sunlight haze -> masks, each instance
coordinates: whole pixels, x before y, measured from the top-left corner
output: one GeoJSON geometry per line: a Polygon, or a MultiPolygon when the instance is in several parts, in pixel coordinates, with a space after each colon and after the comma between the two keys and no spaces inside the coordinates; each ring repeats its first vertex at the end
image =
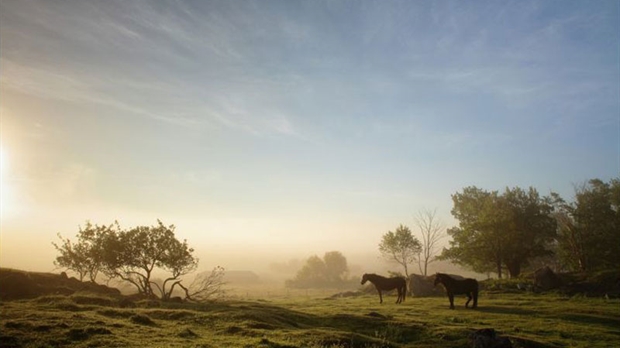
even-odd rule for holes
{"type": "Polygon", "coordinates": [[[471,185],[490,190],[533,186],[544,196],[554,191],[570,201],[574,186],[596,177],[606,181],[620,174],[620,21],[618,1],[243,1],[53,1],[3,0],[0,4],[0,90],[2,194],[0,266],[37,271],[54,271],[56,233],[73,238],[85,221],[107,225],[117,220],[122,227],[174,223],[179,240],[186,239],[200,260],[201,271],[221,264],[228,269],[268,270],[270,264],[339,250],[354,264],[373,270],[390,268],[379,258],[378,245],[382,235],[404,223],[414,229],[414,214],[422,209],[435,209],[445,227],[454,226],[451,195],[471,185]]]}

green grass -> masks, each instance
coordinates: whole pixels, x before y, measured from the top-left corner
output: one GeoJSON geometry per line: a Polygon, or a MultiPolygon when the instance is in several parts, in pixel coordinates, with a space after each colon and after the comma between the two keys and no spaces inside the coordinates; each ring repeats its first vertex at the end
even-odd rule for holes
{"type": "Polygon", "coordinates": [[[328,347],[332,348],[353,347],[472,347],[468,336],[475,329],[494,328],[498,333],[511,339],[514,347],[609,347],[620,346],[620,301],[616,299],[573,297],[524,293],[481,293],[478,310],[464,309],[465,298],[456,298],[457,309],[449,310],[447,297],[409,298],[401,305],[394,304],[395,296],[384,296],[384,304],[378,304],[378,296],[369,296],[328,299],[324,297],[290,296],[265,300],[232,300],[203,305],[170,303],[138,303],[132,308],[121,308],[118,299],[81,293],[71,296],[48,296],[27,300],[0,302],[0,347],[222,347],[328,347]]]}

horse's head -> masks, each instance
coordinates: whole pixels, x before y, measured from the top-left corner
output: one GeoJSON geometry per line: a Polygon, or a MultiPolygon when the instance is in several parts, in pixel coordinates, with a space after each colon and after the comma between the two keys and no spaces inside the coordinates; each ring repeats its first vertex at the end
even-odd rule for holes
{"type": "Polygon", "coordinates": [[[368,274],[364,274],[362,278],[361,283],[363,285],[369,280],[368,278],[368,274]]]}

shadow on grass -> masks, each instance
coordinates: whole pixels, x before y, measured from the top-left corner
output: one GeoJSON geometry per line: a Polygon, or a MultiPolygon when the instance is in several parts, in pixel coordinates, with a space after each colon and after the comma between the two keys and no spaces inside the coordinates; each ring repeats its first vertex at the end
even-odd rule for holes
{"type": "Polygon", "coordinates": [[[562,315],[562,319],[575,322],[586,324],[594,324],[599,325],[606,326],[610,328],[615,329],[615,331],[620,331],[620,319],[616,318],[607,317],[590,315],[582,314],[567,314],[563,316],[562,315]]]}
{"type": "Polygon", "coordinates": [[[481,306],[475,310],[484,313],[507,314],[518,315],[532,315],[537,313],[536,311],[518,308],[510,307],[487,306],[481,306]]]}

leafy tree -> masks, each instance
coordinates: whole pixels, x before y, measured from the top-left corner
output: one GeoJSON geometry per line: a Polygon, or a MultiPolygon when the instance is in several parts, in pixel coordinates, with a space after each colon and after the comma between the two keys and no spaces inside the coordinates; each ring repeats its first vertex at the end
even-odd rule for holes
{"type": "Polygon", "coordinates": [[[444,228],[442,222],[436,217],[436,210],[431,211],[429,210],[420,210],[415,217],[415,222],[419,229],[421,237],[421,251],[417,258],[420,274],[427,275],[429,264],[435,261],[434,257],[438,251],[438,242],[445,237],[444,228]]]}
{"type": "Polygon", "coordinates": [[[103,242],[106,235],[120,231],[120,227],[117,222],[108,226],[104,226],[94,225],[87,221],[83,229],[80,225],[78,234],[76,236],[77,240],[75,243],[68,239],[64,239],[58,234],[61,244],[52,243],[55,248],[59,253],[54,262],[57,267],[76,272],[81,282],[88,276],[91,282],[95,282],[99,273],[104,267],[104,262],[106,250],[103,242]]]}
{"type": "MultiPolygon", "coordinates": [[[[194,249],[189,247],[186,240],[182,242],[178,240],[172,235],[165,239],[164,251],[159,264],[158,265],[160,268],[169,272],[170,276],[164,279],[162,286],[159,289],[162,299],[169,299],[176,286],[181,284],[182,277],[192,272],[197,268],[198,260],[193,257],[192,253],[194,249]]],[[[170,226],[171,229],[174,230],[174,226],[170,226]]],[[[221,274],[224,273],[222,268],[221,274]]]]}
{"type": "Polygon", "coordinates": [[[379,250],[384,258],[389,261],[397,263],[403,267],[406,277],[408,277],[408,265],[417,260],[417,256],[422,252],[422,246],[418,239],[413,236],[411,231],[408,227],[401,224],[394,232],[389,231],[383,235],[379,246],[379,250]]]}
{"type": "Polygon", "coordinates": [[[508,217],[505,210],[500,210],[502,205],[497,192],[490,192],[474,187],[466,187],[463,191],[452,196],[454,207],[452,211],[453,216],[459,221],[459,226],[448,229],[447,233],[453,238],[449,243],[450,248],[445,248],[439,258],[452,261],[458,264],[471,267],[476,272],[485,273],[495,271],[501,279],[502,275],[502,238],[501,227],[508,224],[508,217]]]}
{"type": "MultiPolygon", "coordinates": [[[[85,277],[89,274],[89,270],[91,269],[90,260],[88,253],[87,245],[78,240],[78,243],[74,243],[69,239],[63,239],[59,233],[58,236],[61,241],[60,245],[53,242],[52,243],[60,255],[56,257],[54,264],[58,267],[77,273],[79,280],[83,281],[85,277]]],[[[78,233],[78,239],[80,238],[78,233]]]]}
{"type": "Polygon", "coordinates": [[[325,276],[328,283],[335,284],[341,283],[346,280],[347,275],[349,270],[347,260],[345,256],[341,252],[337,251],[332,251],[325,253],[323,259],[325,266],[325,276]]]}
{"type": "Polygon", "coordinates": [[[541,197],[533,187],[526,191],[519,188],[507,189],[501,196],[497,191],[490,192],[474,187],[467,187],[463,191],[452,196],[454,204],[452,214],[459,222],[459,226],[449,229],[448,233],[452,238],[449,249],[444,249],[441,259],[449,259],[460,264],[469,266],[477,272],[487,272],[493,269],[501,279],[503,267],[507,268],[511,277],[516,277],[520,274],[522,266],[526,265],[529,259],[549,253],[547,247],[555,236],[556,224],[551,215],[553,208],[551,197],[541,197]]]}
{"type": "Polygon", "coordinates": [[[530,187],[528,191],[518,188],[506,189],[503,196],[512,218],[511,224],[506,229],[507,238],[504,252],[504,263],[509,272],[511,277],[517,277],[521,272],[522,266],[528,265],[528,259],[544,256],[551,254],[549,247],[556,236],[557,224],[552,215],[554,209],[551,197],[541,197],[535,189],[530,187]]]}
{"type": "Polygon", "coordinates": [[[341,252],[337,251],[331,251],[324,254],[322,259],[315,255],[311,256],[297,273],[293,279],[290,279],[285,282],[286,287],[302,288],[325,287],[338,287],[342,285],[347,281],[348,267],[347,260],[341,252]]]}
{"type": "Polygon", "coordinates": [[[120,229],[118,223],[108,226],[93,225],[87,222],[86,227],[80,230],[75,243],[61,238],[62,244],[53,244],[60,254],[56,259],[56,264],[78,273],[82,279],[88,274],[93,282],[101,271],[110,278],[119,278],[135,286],[140,294],[155,295],[153,288],[159,290],[159,296],[163,299],[169,298],[175,287],[181,284],[181,277],[195,270],[199,261],[192,256],[194,250],[188,246],[187,242],[177,240],[174,234],[175,225],[165,226],[158,220],[157,226],[139,226],[126,231],[120,229]],[[169,272],[170,276],[164,280],[161,286],[151,280],[155,268],[169,272]]]}
{"type": "Polygon", "coordinates": [[[583,271],[618,267],[620,263],[620,245],[618,241],[620,237],[620,178],[615,178],[606,183],[598,179],[592,179],[587,183],[575,188],[575,202],[567,203],[556,195],[557,211],[554,215],[558,224],[558,250],[560,259],[572,269],[583,271]]]}
{"type": "Polygon", "coordinates": [[[181,276],[195,270],[198,261],[192,255],[193,249],[188,247],[186,241],[181,242],[176,239],[174,233],[175,225],[165,226],[159,219],[157,226],[138,226],[128,231],[109,235],[106,241],[109,252],[106,259],[106,271],[109,277],[113,278],[117,277],[134,285],[140,293],[147,295],[154,295],[152,277],[153,271],[157,268],[171,272],[171,276],[165,280],[160,292],[161,297],[165,299],[170,295],[175,286],[179,284],[181,276]],[[170,287],[166,288],[167,283],[171,283],[170,287]]]}

